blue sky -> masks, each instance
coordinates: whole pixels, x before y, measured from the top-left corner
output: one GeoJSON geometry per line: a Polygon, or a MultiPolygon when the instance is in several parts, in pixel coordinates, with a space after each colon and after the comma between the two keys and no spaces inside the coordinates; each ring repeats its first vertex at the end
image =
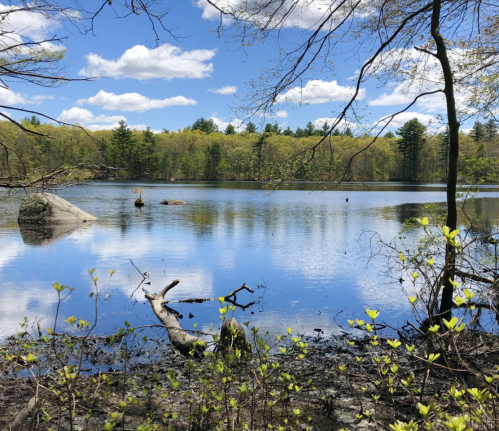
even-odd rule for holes
{"type": "MultiPolygon", "coordinates": [[[[0,90],[0,103],[39,111],[65,122],[82,124],[92,130],[114,128],[119,120],[125,119],[129,125],[140,130],[148,126],[157,131],[164,129],[175,130],[189,126],[199,117],[212,118],[223,130],[231,120],[236,126],[240,126],[235,109],[248,91],[248,81],[257,77],[277,54],[276,47],[271,41],[250,47],[248,57],[229,40],[217,38],[212,29],[216,28],[218,18],[203,0],[171,2],[169,15],[165,19],[166,26],[175,30],[176,40],[164,32],[159,32],[162,39],[156,46],[155,36],[145,17],[132,16],[125,19],[116,19],[112,9],[107,7],[95,23],[96,35],[82,35],[72,29],[45,22],[41,17],[25,17],[15,24],[28,36],[69,36],[64,42],[66,50],[66,74],[70,77],[102,77],[92,82],[74,82],[58,88],[43,88],[32,85],[12,83],[11,90],[0,90]]],[[[354,82],[351,78],[361,64],[351,56],[347,61],[341,57],[333,59],[337,62],[336,75],[318,73],[302,84],[301,88],[291,88],[280,100],[285,103],[277,109],[275,117],[263,122],[278,122],[282,127],[303,128],[309,120],[319,125],[327,118],[332,117],[351,93],[354,82]]],[[[411,95],[411,89],[399,83],[391,83],[385,88],[377,88],[374,80],[362,86],[361,97],[366,107],[364,123],[370,125],[383,116],[401,108],[411,95]]],[[[444,112],[442,100],[429,99],[418,104],[393,124],[397,127],[416,115],[426,124],[444,112]]],[[[300,23],[294,23],[297,27],[308,25],[306,16],[300,16],[300,23]]],[[[297,33],[292,28],[284,30],[286,36],[291,37],[297,33]]],[[[14,119],[24,115],[12,113],[14,119]]]]}

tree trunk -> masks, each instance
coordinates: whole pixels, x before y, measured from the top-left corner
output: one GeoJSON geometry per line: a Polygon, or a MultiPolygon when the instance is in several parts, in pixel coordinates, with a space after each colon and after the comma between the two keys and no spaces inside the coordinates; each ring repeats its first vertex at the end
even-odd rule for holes
{"type": "MultiPolygon", "coordinates": [[[[457,225],[457,209],[456,198],[457,176],[457,164],[459,153],[459,129],[460,125],[457,119],[455,96],[452,72],[444,39],[440,33],[439,27],[441,7],[441,0],[433,0],[433,8],[431,24],[431,33],[438,49],[436,56],[441,65],[444,77],[444,91],[446,98],[447,111],[449,131],[449,151],[448,168],[447,191],[447,219],[446,224],[452,230],[456,229],[457,225]]],[[[453,286],[449,280],[454,280],[455,272],[455,248],[450,244],[446,244],[446,260],[443,277],[443,289],[439,313],[440,317],[450,320],[452,314],[453,292],[453,286]]]]}

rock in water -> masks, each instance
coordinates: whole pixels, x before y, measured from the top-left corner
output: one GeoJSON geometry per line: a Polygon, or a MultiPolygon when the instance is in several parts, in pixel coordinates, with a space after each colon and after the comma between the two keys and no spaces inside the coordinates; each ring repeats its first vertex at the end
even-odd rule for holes
{"type": "Polygon", "coordinates": [[[40,225],[57,224],[84,222],[90,222],[96,220],[97,218],[83,211],[60,197],[50,193],[30,193],[23,198],[18,219],[18,224],[36,224],[40,225]]]}
{"type": "Polygon", "coordinates": [[[167,199],[160,202],[160,204],[165,205],[186,205],[186,202],[181,200],[173,199],[167,199]]]}

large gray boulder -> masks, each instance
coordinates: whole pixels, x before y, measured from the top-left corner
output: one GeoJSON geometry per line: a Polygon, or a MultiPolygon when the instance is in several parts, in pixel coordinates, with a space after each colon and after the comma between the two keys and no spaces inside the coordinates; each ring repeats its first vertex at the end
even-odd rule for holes
{"type": "Polygon", "coordinates": [[[61,224],[87,222],[95,221],[97,218],[83,211],[60,197],[50,193],[30,193],[25,196],[22,201],[18,219],[18,224],[36,224],[40,225],[61,224]]]}

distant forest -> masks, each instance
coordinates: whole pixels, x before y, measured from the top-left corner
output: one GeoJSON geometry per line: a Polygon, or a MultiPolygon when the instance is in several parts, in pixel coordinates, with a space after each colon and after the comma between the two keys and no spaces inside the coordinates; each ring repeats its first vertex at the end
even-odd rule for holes
{"type": "MultiPolygon", "coordinates": [[[[60,166],[74,164],[84,160],[90,163],[117,168],[102,171],[101,178],[155,179],[160,180],[180,179],[199,180],[241,180],[298,179],[321,181],[335,180],[342,175],[351,157],[373,141],[370,135],[355,136],[350,129],[334,133],[318,148],[314,158],[306,165],[310,153],[293,156],[310,147],[325,134],[327,127],[316,129],[311,122],[303,129],[282,129],[276,124],[267,124],[263,132],[258,133],[254,124],[248,123],[245,131],[238,133],[232,125],[220,132],[212,120],[199,119],[190,127],[175,132],[165,131],[156,135],[149,129],[142,131],[132,130],[122,121],[116,129],[88,132],[79,128],[41,124],[35,116],[22,120],[23,126],[51,136],[55,139],[25,133],[9,122],[0,122],[0,131],[4,143],[16,151],[25,165],[10,156],[10,171],[4,154],[0,154],[0,177],[7,177],[26,170],[30,172],[47,172],[60,166]]],[[[377,181],[398,180],[421,181],[445,181],[447,174],[448,135],[445,130],[441,133],[429,133],[417,119],[412,119],[394,133],[389,132],[355,157],[345,178],[346,181],[377,181]]],[[[497,127],[494,122],[477,122],[470,134],[462,134],[460,138],[461,154],[459,165],[460,180],[475,182],[480,178],[490,181],[498,181],[499,141],[497,127]]]]}

